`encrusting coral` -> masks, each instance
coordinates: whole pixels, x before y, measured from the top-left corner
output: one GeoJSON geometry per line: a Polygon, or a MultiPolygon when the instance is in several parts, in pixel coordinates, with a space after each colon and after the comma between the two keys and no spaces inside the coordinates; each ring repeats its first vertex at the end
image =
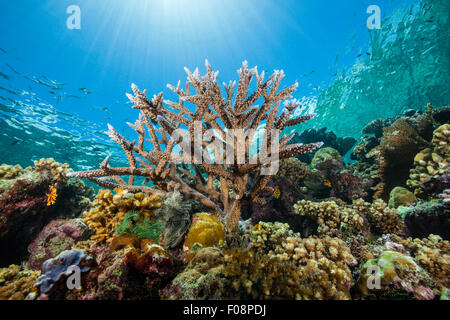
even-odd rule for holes
{"type": "Polygon", "coordinates": [[[96,233],[90,238],[103,242],[105,241],[110,242],[114,234],[115,230],[123,220],[126,214],[131,211],[139,212],[142,219],[151,217],[155,210],[161,207],[161,198],[154,195],[148,195],[142,192],[134,194],[125,189],[119,188],[114,189],[115,194],[109,190],[104,189],[100,189],[95,200],[93,202],[94,207],[90,210],[84,213],[84,222],[96,233]]]}
{"type": "Polygon", "coordinates": [[[71,173],[67,176],[87,178],[103,187],[109,188],[122,187],[132,192],[144,192],[162,196],[173,189],[180,190],[186,198],[192,198],[198,200],[207,208],[225,220],[229,231],[236,231],[243,205],[249,202],[263,202],[259,195],[267,190],[266,185],[271,177],[260,172],[254,184],[248,189],[248,174],[258,168],[270,170],[274,167],[267,168],[275,155],[282,159],[310,152],[320,147],[323,143],[297,144],[288,144],[293,135],[280,137],[280,133],[284,129],[310,120],[314,115],[306,115],[296,118],[291,118],[293,111],[301,104],[295,100],[287,100],[297,88],[297,83],[278,92],[284,72],[276,71],[265,81],[264,71],[259,75],[257,68],[249,69],[246,61],[238,72],[240,79],[234,96],[235,81],[223,86],[227,96],[222,96],[218,78],[218,72],[214,72],[206,60],[207,75],[201,77],[197,68],[192,74],[186,67],[188,78],[186,92],[181,87],[181,82],[176,87],[167,85],[179,98],[179,102],[163,100],[163,94],[159,93],[150,100],[146,97],[146,91],[140,91],[136,85],[132,85],[134,96],[127,95],[141,113],[138,121],[130,125],[139,135],[138,141],[129,141],[122,136],[109,124],[108,135],[123,148],[129,162],[129,167],[114,168],[109,166],[109,156],[100,165],[100,169],[71,173]],[[270,150],[265,150],[268,157],[261,160],[261,151],[250,155],[250,149],[257,130],[265,124],[263,142],[270,150]],[[137,176],[145,177],[144,184],[151,180],[159,188],[151,188],[144,185],[133,185],[137,176]],[[146,128],[153,148],[150,152],[144,149],[146,128]],[[232,151],[232,165],[222,157],[226,148],[228,153],[232,151]],[[256,78],[256,90],[249,95],[252,78],[256,78]],[[213,187],[214,180],[220,180],[221,192],[216,191],[213,187]],[[181,153],[174,158],[175,145],[181,147],[181,153]],[[185,102],[195,105],[195,109],[187,109],[185,102]],[[215,134],[205,137],[207,130],[214,130],[215,134]],[[128,183],[119,177],[123,175],[129,175],[128,183]],[[181,134],[179,129],[184,127],[189,129],[181,134]],[[283,109],[279,114],[279,109],[284,100],[283,109]],[[253,105],[261,99],[262,105],[253,105]],[[195,94],[191,93],[191,87],[196,90],[195,94]],[[135,155],[139,156],[140,168],[135,155]],[[214,161],[210,158],[213,153],[214,161]]]}

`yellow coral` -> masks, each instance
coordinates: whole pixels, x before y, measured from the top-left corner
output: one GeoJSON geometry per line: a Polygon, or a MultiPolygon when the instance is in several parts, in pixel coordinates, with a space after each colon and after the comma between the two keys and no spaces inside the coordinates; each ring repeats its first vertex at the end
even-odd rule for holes
{"type": "Polygon", "coordinates": [[[17,265],[12,265],[7,268],[0,268],[0,300],[24,300],[30,294],[37,295],[37,288],[33,286],[36,283],[37,279],[41,273],[40,271],[25,270],[21,270],[21,267],[17,265]]]}
{"type": "Polygon", "coordinates": [[[203,247],[216,247],[224,243],[225,239],[225,228],[222,223],[218,218],[207,213],[199,213],[194,215],[193,222],[185,239],[184,246],[188,248],[192,248],[194,244],[198,243],[203,247]]]}
{"type": "Polygon", "coordinates": [[[122,188],[114,189],[115,194],[109,190],[104,189],[100,189],[93,203],[94,208],[89,211],[84,213],[84,217],[83,221],[88,225],[90,229],[94,230],[96,233],[91,239],[103,242],[111,242],[115,227],[121,223],[125,215],[130,211],[137,211],[144,217],[150,217],[154,211],[162,206],[162,199],[157,196],[140,193],[133,194],[122,188]]]}
{"type": "Polygon", "coordinates": [[[49,206],[55,204],[57,196],[56,184],[51,186],[50,187],[50,193],[48,194],[47,201],[47,206],[49,206]]]}

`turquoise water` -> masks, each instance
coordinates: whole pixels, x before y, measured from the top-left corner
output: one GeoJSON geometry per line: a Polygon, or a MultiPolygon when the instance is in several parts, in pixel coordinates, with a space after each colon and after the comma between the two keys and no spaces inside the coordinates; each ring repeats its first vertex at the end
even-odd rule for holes
{"type": "Polygon", "coordinates": [[[448,104],[450,76],[449,19],[450,3],[444,0],[402,1],[376,1],[382,12],[381,30],[368,30],[366,9],[373,1],[350,0],[343,3],[323,0],[307,1],[209,1],[162,0],[146,1],[76,1],[81,9],[81,30],[69,30],[66,26],[66,9],[73,1],[33,1],[19,0],[2,4],[0,26],[2,35],[0,43],[0,163],[31,165],[33,160],[53,156],[58,162],[67,162],[76,170],[96,167],[107,154],[112,154],[111,163],[118,164],[125,161],[121,151],[104,133],[107,123],[111,123],[119,132],[132,135],[125,122],[133,122],[137,115],[125,97],[132,81],[152,94],[162,91],[170,98],[170,92],[164,85],[186,79],[185,66],[192,70],[198,66],[203,73],[205,57],[220,72],[220,81],[237,80],[236,71],[244,59],[261,70],[283,69],[287,75],[283,83],[286,87],[298,80],[300,86],[294,97],[304,102],[304,110],[317,112],[318,117],[304,126],[294,129],[300,132],[308,127],[326,127],[340,136],[349,135],[358,137],[363,126],[373,119],[393,116],[407,109],[422,109],[429,102],[438,107],[448,104]]]}

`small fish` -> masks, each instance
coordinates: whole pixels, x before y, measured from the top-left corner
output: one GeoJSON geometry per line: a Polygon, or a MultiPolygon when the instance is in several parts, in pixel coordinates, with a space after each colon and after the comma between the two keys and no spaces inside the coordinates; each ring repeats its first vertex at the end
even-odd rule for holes
{"type": "Polygon", "coordinates": [[[323,183],[323,185],[327,187],[331,187],[331,185],[332,185],[330,180],[326,179],[325,179],[323,183]]]}
{"type": "Polygon", "coordinates": [[[274,197],[277,199],[279,199],[279,198],[281,195],[281,191],[277,185],[274,189],[273,196],[274,197]]]}
{"type": "Polygon", "coordinates": [[[366,55],[369,56],[372,54],[368,52],[367,53],[366,51],[366,55]]]}
{"type": "Polygon", "coordinates": [[[363,55],[361,53],[357,55],[357,57],[361,57],[363,55]]]}
{"type": "Polygon", "coordinates": [[[14,145],[20,142],[20,140],[15,140],[10,144],[13,145],[14,145]]]}

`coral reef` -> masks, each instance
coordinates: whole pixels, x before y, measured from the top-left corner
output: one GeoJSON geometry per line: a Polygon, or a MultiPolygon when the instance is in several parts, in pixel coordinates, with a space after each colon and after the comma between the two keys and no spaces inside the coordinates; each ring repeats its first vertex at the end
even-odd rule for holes
{"type": "Polygon", "coordinates": [[[67,164],[60,164],[51,159],[42,159],[35,163],[36,167],[23,169],[17,166],[2,165],[3,176],[0,180],[0,252],[0,266],[6,266],[12,263],[19,263],[27,256],[27,248],[44,226],[54,219],[63,217],[68,218],[77,217],[84,210],[90,206],[90,198],[93,192],[92,188],[86,187],[80,179],[67,179],[65,174],[70,171],[67,164]],[[53,204],[47,205],[49,192],[51,185],[55,190],[56,197],[53,204]],[[14,246],[14,250],[9,249],[14,246]]]}
{"type": "Polygon", "coordinates": [[[162,92],[151,100],[133,84],[134,96],[127,95],[136,108],[141,111],[140,118],[131,126],[139,135],[138,142],[130,142],[109,125],[108,135],[122,147],[129,161],[129,167],[113,168],[109,166],[109,156],[100,165],[100,169],[81,172],[69,173],[69,177],[84,177],[106,188],[125,187],[132,192],[143,191],[151,194],[162,195],[172,190],[180,190],[186,198],[192,198],[199,201],[207,208],[224,219],[229,230],[236,232],[243,205],[250,202],[263,202],[260,194],[267,190],[266,185],[271,176],[259,173],[257,179],[249,189],[247,185],[249,173],[259,168],[267,170],[272,158],[268,161],[250,153],[250,148],[257,129],[261,124],[265,124],[263,139],[267,146],[278,146],[277,150],[278,158],[283,159],[310,152],[320,147],[323,143],[297,144],[288,144],[293,135],[280,137],[280,131],[288,127],[300,124],[311,119],[315,115],[307,115],[290,119],[293,112],[300,104],[295,100],[287,100],[297,88],[297,83],[277,93],[284,75],[283,71],[276,71],[264,81],[264,72],[259,74],[256,67],[249,70],[246,61],[238,72],[240,79],[234,96],[235,81],[223,86],[227,97],[222,97],[220,86],[217,81],[218,75],[206,61],[207,74],[201,77],[197,68],[193,74],[186,68],[188,79],[186,92],[181,89],[181,82],[176,87],[168,86],[179,98],[179,102],[164,101],[162,92]],[[159,188],[133,185],[137,176],[145,177],[144,182],[153,181],[159,188]],[[199,143],[197,135],[209,129],[214,129],[217,134],[199,143]],[[145,128],[149,132],[153,150],[148,152],[144,150],[145,128]],[[233,166],[223,159],[223,149],[233,150],[233,166]],[[212,186],[215,179],[221,180],[221,192],[217,192],[212,186]],[[173,157],[174,146],[179,146],[183,152],[175,160],[173,157]],[[256,78],[256,90],[248,96],[252,78],[256,78]],[[181,125],[187,127],[189,131],[184,131],[184,137],[178,130],[181,125]],[[196,106],[192,110],[185,107],[183,102],[188,102],[196,106]],[[231,129],[239,129],[237,134],[230,139],[231,129]],[[252,105],[259,99],[263,100],[261,106],[252,105]],[[284,100],[283,111],[278,115],[279,107],[284,100]],[[135,153],[142,158],[138,167],[135,153]],[[129,175],[128,183],[121,178],[122,175],[129,175]],[[191,87],[196,90],[195,94],[191,94],[191,87]],[[239,140],[239,145],[234,144],[235,139],[239,140]],[[156,132],[159,132],[162,138],[158,138],[156,132]],[[214,163],[209,152],[214,155],[214,163]],[[190,146],[186,151],[186,142],[190,146]],[[199,159],[202,155],[208,159],[199,159]],[[184,166],[175,166],[181,162],[184,166]]]}

